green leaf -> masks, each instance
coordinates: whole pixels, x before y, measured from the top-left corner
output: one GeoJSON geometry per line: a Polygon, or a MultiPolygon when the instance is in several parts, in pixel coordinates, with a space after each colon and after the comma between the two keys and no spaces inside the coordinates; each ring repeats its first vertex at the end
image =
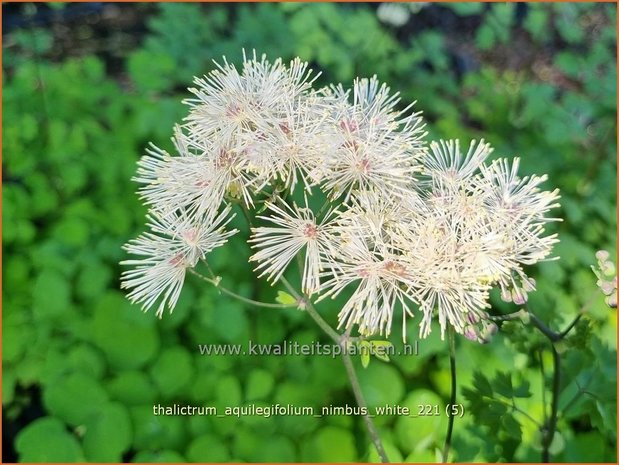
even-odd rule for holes
{"type": "Polygon", "coordinates": [[[403,397],[405,392],[403,380],[396,368],[389,364],[371,364],[366,370],[360,371],[358,375],[362,387],[369,407],[374,407],[389,404],[397,404],[403,397]]]}
{"type": "Polygon", "coordinates": [[[77,439],[67,431],[65,426],[61,421],[56,418],[50,417],[44,417],[36,420],[26,426],[18,435],[15,442],[15,447],[18,454],[20,462],[33,463],[66,462],[84,462],[85,458],[77,439]]]}
{"type": "MultiPolygon", "coordinates": [[[[567,463],[591,463],[600,462],[600,452],[609,448],[606,440],[598,432],[580,432],[568,441],[565,446],[565,453],[563,461],[567,463]]],[[[606,461],[611,462],[614,460],[608,459],[606,461]]]]}
{"type": "Polygon", "coordinates": [[[126,405],[140,405],[153,403],[157,395],[151,380],[146,374],[140,371],[122,371],[114,379],[109,382],[107,389],[113,399],[118,400],[126,405]]]}
{"type": "Polygon", "coordinates": [[[391,342],[387,341],[374,340],[370,342],[372,350],[372,354],[381,360],[387,362],[391,361],[389,357],[388,352],[393,349],[393,345],[391,342]]]}
{"type": "MultiPolygon", "coordinates": [[[[404,462],[400,449],[396,446],[391,438],[384,435],[381,438],[385,452],[391,463],[400,463],[404,462]]],[[[373,443],[367,440],[367,446],[368,462],[373,463],[381,463],[382,461],[373,443]]],[[[418,455],[405,462],[420,462],[425,461],[423,453],[421,459],[418,455]]],[[[428,461],[432,462],[434,461],[434,457],[428,461]]]]}
{"type": "Polygon", "coordinates": [[[235,376],[229,375],[220,378],[215,390],[215,394],[219,407],[241,405],[243,399],[241,386],[239,381],[235,376]]]}
{"type": "Polygon", "coordinates": [[[519,441],[521,440],[522,434],[521,427],[520,423],[516,420],[512,414],[507,414],[503,416],[501,421],[503,428],[508,435],[509,436],[519,441]]]}
{"type": "Polygon", "coordinates": [[[475,372],[473,376],[473,384],[479,393],[485,396],[492,397],[493,391],[489,381],[481,372],[475,372]]]}
{"type": "Polygon", "coordinates": [[[308,442],[309,450],[304,451],[303,461],[322,462],[354,462],[357,456],[354,437],[351,432],[345,429],[333,426],[326,426],[317,431],[308,442]]]}
{"type": "Polygon", "coordinates": [[[51,270],[44,270],[38,277],[35,282],[33,292],[34,301],[33,305],[35,314],[43,318],[50,318],[59,316],[69,310],[70,300],[70,290],[67,280],[58,272],[51,270]]]}
{"type": "Polygon", "coordinates": [[[494,45],[496,38],[495,33],[492,28],[489,24],[484,23],[478,28],[476,35],[476,43],[479,49],[486,50],[490,48],[494,45]]]}
{"type": "Polygon", "coordinates": [[[297,304],[297,300],[292,296],[286,292],[282,291],[278,291],[278,292],[277,296],[275,300],[279,303],[285,305],[293,305],[297,304]]]}
{"type": "Polygon", "coordinates": [[[132,53],[128,58],[127,63],[129,74],[137,87],[144,92],[160,92],[174,86],[175,64],[172,58],[168,55],[164,53],[153,52],[143,49],[132,53]]]}
{"type": "Polygon", "coordinates": [[[2,357],[3,362],[16,362],[21,358],[28,348],[28,342],[33,336],[32,328],[15,318],[11,318],[6,311],[3,317],[2,357]]]}
{"type": "MultiPolygon", "coordinates": [[[[133,443],[133,449],[140,450],[154,450],[165,449],[180,450],[185,448],[188,440],[188,434],[186,430],[186,419],[182,417],[178,416],[154,415],[153,405],[140,405],[129,409],[134,430],[133,443]]],[[[161,404],[165,407],[168,404],[161,404]]]]}
{"type": "Polygon", "coordinates": [[[3,374],[2,385],[2,401],[3,405],[7,405],[13,402],[15,393],[15,389],[16,381],[15,373],[11,370],[10,371],[5,367],[3,374]]]}
{"type": "Polygon", "coordinates": [[[530,384],[529,380],[523,379],[521,383],[513,390],[513,396],[519,398],[524,398],[531,397],[530,384]]]}
{"type": "Polygon", "coordinates": [[[492,383],[493,390],[498,394],[510,399],[513,397],[513,389],[511,377],[511,374],[504,372],[498,372],[495,377],[492,383]]]}
{"type": "Polygon", "coordinates": [[[203,463],[210,462],[226,462],[230,460],[230,455],[224,443],[220,439],[209,434],[209,435],[200,436],[192,441],[187,448],[187,459],[191,462],[203,463]]]}
{"type": "Polygon", "coordinates": [[[159,451],[142,450],[133,457],[132,462],[137,463],[186,463],[186,459],[181,455],[177,452],[172,450],[157,450],[159,451]]]}
{"type": "Polygon", "coordinates": [[[194,374],[193,359],[187,350],[181,346],[176,346],[165,350],[155,362],[151,369],[151,376],[155,384],[164,398],[170,398],[179,394],[184,388],[188,386],[194,374]]]}
{"type": "Polygon", "coordinates": [[[565,440],[562,435],[559,431],[555,431],[552,442],[551,443],[548,450],[549,450],[550,454],[555,455],[560,453],[564,450],[565,446],[565,440]]]}
{"type": "Polygon", "coordinates": [[[245,307],[239,302],[227,297],[219,299],[224,310],[216,310],[211,316],[211,325],[216,334],[225,341],[231,343],[237,343],[245,341],[249,338],[249,328],[247,318],[247,312],[245,307]]]}
{"type": "Polygon", "coordinates": [[[57,224],[53,231],[53,236],[58,242],[75,247],[84,247],[88,241],[90,236],[91,226],[85,221],[78,218],[68,218],[57,224]]]}
{"type": "Polygon", "coordinates": [[[536,41],[541,41],[545,39],[549,36],[549,26],[547,5],[543,4],[529,4],[529,11],[525,19],[524,24],[525,29],[529,31],[536,41]]]}
{"type": "Polygon", "coordinates": [[[86,432],[83,438],[83,444],[84,452],[88,461],[95,462],[118,463],[122,462],[122,455],[130,446],[132,439],[132,427],[128,411],[121,403],[108,403],[100,406],[95,413],[86,423],[86,432]]]}
{"type": "Polygon", "coordinates": [[[253,452],[251,462],[269,463],[280,462],[287,462],[292,463],[297,462],[296,457],[295,445],[291,440],[284,436],[274,437],[263,437],[259,446],[253,452]]]}
{"type": "Polygon", "coordinates": [[[76,293],[84,300],[99,296],[104,295],[106,289],[110,284],[112,277],[112,273],[109,267],[107,266],[101,261],[95,258],[91,258],[86,261],[80,270],[77,280],[76,293]]]}
{"type": "Polygon", "coordinates": [[[92,414],[96,413],[102,404],[107,401],[107,394],[100,384],[93,378],[82,373],[74,373],[59,379],[46,386],[43,392],[43,403],[49,412],[73,426],[78,426],[84,424],[92,414]]]}
{"type": "Polygon", "coordinates": [[[247,383],[246,390],[246,400],[266,399],[272,390],[275,383],[273,376],[267,370],[255,369],[250,372],[247,383]]]}
{"type": "Polygon", "coordinates": [[[449,3],[443,4],[447,7],[451,9],[460,16],[469,16],[479,14],[483,11],[484,5],[478,2],[464,2],[462,3],[449,3]]]}
{"type": "Polygon", "coordinates": [[[424,451],[432,451],[435,442],[444,432],[444,425],[446,421],[446,417],[444,414],[444,403],[440,396],[434,392],[427,389],[414,389],[400,405],[410,409],[410,416],[401,416],[396,419],[395,431],[399,446],[405,453],[409,453],[413,452],[420,453],[424,451]],[[435,411],[435,406],[438,406],[438,415],[434,415],[435,411]]]}
{"type": "Polygon", "coordinates": [[[96,306],[92,326],[93,341],[106,355],[109,363],[112,367],[129,369],[141,367],[155,356],[159,348],[159,336],[154,326],[154,315],[140,312],[139,307],[131,305],[124,297],[117,292],[109,291],[101,299],[96,306]]]}
{"type": "Polygon", "coordinates": [[[105,362],[100,351],[86,343],[82,343],[69,350],[67,354],[63,354],[65,357],[64,364],[65,370],[67,369],[86,374],[96,379],[100,379],[103,375],[105,371],[105,362]]]}
{"type": "Polygon", "coordinates": [[[362,363],[363,368],[367,368],[370,362],[370,356],[371,346],[369,342],[365,340],[363,340],[358,343],[358,345],[360,353],[361,365],[362,363]]]}

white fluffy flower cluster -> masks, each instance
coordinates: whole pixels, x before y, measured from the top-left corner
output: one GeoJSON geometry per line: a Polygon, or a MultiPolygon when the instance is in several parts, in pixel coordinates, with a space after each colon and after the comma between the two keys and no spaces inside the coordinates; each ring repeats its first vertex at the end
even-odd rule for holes
{"type": "Polygon", "coordinates": [[[143,258],[122,262],[135,268],[124,272],[122,286],[131,290],[128,297],[147,309],[159,302],[157,314],[175,306],[187,269],[195,266],[210,250],[223,244],[236,230],[225,231],[234,202],[249,212],[264,204],[257,218],[263,225],[253,229],[249,242],[256,252],[249,260],[257,263],[258,274],[275,284],[295,258],[299,258],[303,294],[318,301],[349,290],[353,293],[339,313],[340,327],[358,326],[361,335],[389,335],[394,313],[402,311],[403,336],[407,318],[421,313],[420,337],[428,336],[433,316],[437,315],[443,333],[448,324],[471,339],[481,340],[486,324],[490,288],[498,286],[504,299],[522,305],[535,284],[522,268],[547,258],[558,237],[544,234],[548,211],[557,206],[558,192],[540,190],[546,176],[517,176],[519,159],[485,161],[492,150],[488,144],[472,142],[465,153],[456,141],[439,141],[426,146],[422,118],[408,107],[398,111],[399,98],[375,78],[357,79],[349,91],[339,85],[314,91],[311,70],[297,58],[287,66],[280,60],[271,63],[254,55],[244,59],[241,71],[225,61],[206,77],[195,79],[194,98],[186,100],[190,113],[174,132],[175,157],[153,146],[140,161],[136,178],[143,201],[150,207],[149,231],[126,245],[126,250],[143,258]],[[311,196],[324,196],[328,202],[314,209],[311,196]],[[291,198],[305,198],[298,204],[291,198]]]}

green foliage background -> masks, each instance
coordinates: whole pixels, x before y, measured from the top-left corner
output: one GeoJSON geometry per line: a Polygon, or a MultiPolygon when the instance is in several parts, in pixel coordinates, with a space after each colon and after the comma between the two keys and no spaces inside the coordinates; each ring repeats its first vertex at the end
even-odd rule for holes
{"type": "MultiPolygon", "coordinates": [[[[521,156],[523,173],[549,173],[548,186],[562,189],[557,260],[541,264],[533,272],[539,287],[530,300],[531,309],[554,329],[564,328],[584,304],[589,314],[563,345],[559,433],[552,450],[555,461],[616,461],[616,313],[605,308],[590,268],[600,247],[616,253],[616,6],[612,4],[531,4],[519,24],[515,4],[424,5],[413,11],[407,31],[379,22],[373,5],[299,4],[164,4],[133,7],[146,18],[146,32],[139,41],[112,40],[68,54],[58,53],[58,37],[48,28],[17,29],[5,35],[3,57],[3,410],[5,457],[30,462],[63,461],[132,462],[285,461],[377,461],[359,417],[261,417],[225,418],[153,416],[152,404],[230,405],[282,403],[316,407],[353,404],[341,361],[325,357],[256,357],[200,356],[197,344],[324,340],[322,335],[300,311],[260,311],[244,305],[189,277],[177,309],[160,321],[127,302],[119,290],[121,245],[143,228],[144,214],[130,179],[148,140],[169,148],[172,125],[187,111],[180,102],[193,76],[207,73],[221,54],[238,63],[241,47],[288,59],[298,55],[323,73],[320,81],[350,83],[354,77],[376,75],[424,111],[431,137],[489,140],[499,156],[521,156]],[[470,56],[479,64],[458,75],[453,56],[470,56]],[[109,52],[121,67],[112,73],[100,50],[109,52]],[[449,18],[454,29],[433,27],[435,17],[449,18]]],[[[459,398],[467,412],[455,421],[454,461],[539,461],[539,426],[549,394],[551,363],[547,344],[529,325],[505,325],[489,346],[457,339],[459,398]]],[[[375,360],[359,374],[369,405],[446,405],[449,397],[448,344],[435,332],[420,344],[420,356],[393,357],[390,364],[375,360]]],[[[447,417],[376,417],[391,460],[434,461],[445,436],[447,417]]],[[[227,286],[245,295],[273,301],[277,289],[258,282],[246,260],[250,251],[240,239],[214,253],[211,264],[227,286]]],[[[318,308],[331,323],[336,321],[337,308],[324,302],[318,308]]],[[[517,310],[495,299],[496,314],[517,310]]],[[[408,336],[414,340],[418,330],[412,321],[408,336]]]]}

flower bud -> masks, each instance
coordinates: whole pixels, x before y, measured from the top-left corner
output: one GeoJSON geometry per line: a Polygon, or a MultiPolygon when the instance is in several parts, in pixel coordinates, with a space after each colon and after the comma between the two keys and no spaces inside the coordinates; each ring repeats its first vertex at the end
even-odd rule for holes
{"type": "Polygon", "coordinates": [[[474,328],[472,327],[467,327],[464,332],[464,336],[468,339],[472,341],[478,341],[478,335],[474,328]]]}
{"type": "Polygon", "coordinates": [[[600,268],[603,274],[608,277],[611,277],[615,275],[616,271],[614,264],[610,261],[605,261],[607,262],[602,263],[600,268]]]}
{"type": "Polygon", "coordinates": [[[468,322],[473,325],[479,323],[480,319],[480,318],[477,314],[470,312],[468,312],[466,317],[468,322]]]}
{"type": "Polygon", "coordinates": [[[517,289],[512,290],[512,301],[517,305],[523,305],[525,304],[527,300],[526,293],[525,293],[521,291],[523,290],[515,288],[517,289]]]}
{"type": "Polygon", "coordinates": [[[536,283],[535,279],[531,278],[527,278],[522,280],[523,289],[527,292],[531,292],[535,290],[536,283]]]}
{"type": "Polygon", "coordinates": [[[600,261],[601,262],[608,260],[610,255],[608,251],[604,250],[598,250],[595,255],[596,259],[600,261]]]}

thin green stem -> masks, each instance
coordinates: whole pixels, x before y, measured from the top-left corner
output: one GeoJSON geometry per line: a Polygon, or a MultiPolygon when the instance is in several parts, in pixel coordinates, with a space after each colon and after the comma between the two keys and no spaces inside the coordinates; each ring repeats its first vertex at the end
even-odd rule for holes
{"type": "MultiPolygon", "coordinates": [[[[369,411],[355,370],[347,350],[347,346],[344,346],[342,352],[342,359],[345,365],[346,371],[357,405],[363,410],[367,412],[363,416],[368,432],[380,458],[382,463],[388,463],[389,461],[383,446],[377,429],[372,419],[369,415],[369,411]]],[[[290,294],[298,301],[303,303],[304,308],[310,316],[327,335],[339,345],[346,345],[349,341],[349,331],[342,336],[336,331],[322,318],[308,298],[299,294],[283,275],[280,279],[290,294]]]]}
{"type": "Polygon", "coordinates": [[[544,433],[542,443],[542,461],[547,464],[550,460],[550,454],[549,450],[553,440],[556,430],[558,415],[558,404],[561,378],[560,357],[554,345],[551,345],[553,358],[553,381],[552,392],[551,413],[546,426],[543,432],[544,433]]]}
{"type": "Polygon", "coordinates": [[[193,269],[188,269],[191,273],[197,276],[201,279],[213,285],[218,289],[225,294],[245,303],[256,306],[266,308],[273,308],[277,309],[288,308],[293,308],[298,306],[295,304],[284,304],[270,303],[262,302],[247,298],[236,293],[220,285],[219,280],[210,278],[201,274],[193,269]]]}
{"type": "Polygon", "coordinates": [[[290,284],[286,278],[282,276],[280,279],[288,291],[298,302],[302,304],[304,309],[325,333],[335,342],[339,344],[341,340],[340,334],[331,327],[318,313],[309,299],[299,294],[294,287],[290,284]]]}
{"type": "Polygon", "coordinates": [[[483,396],[481,397],[486,398],[491,401],[498,402],[513,409],[516,412],[522,415],[528,419],[533,423],[539,428],[542,428],[542,424],[526,412],[514,404],[516,403],[510,403],[501,399],[488,396],[483,396]]]}
{"type": "Polygon", "coordinates": [[[578,392],[567,403],[563,408],[562,413],[561,411],[561,416],[565,416],[566,412],[571,408],[582,395],[587,394],[592,394],[587,391],[588,387],[591,383],[594,377],[593,373],[582,387],[577,383],[578,387],[578,392]]]}
{"type": "Polygon", "coordinates": [[[568,326],[566,329],[559,334],[560,339],[562,339],[572,330],[582,317],[584,313],[579,313],[574,319],[568,326]]]}
{"type": "MultiPolygon", "coordinates": [[[[456,401],[457,382],[456,375],[456,362],[455,339],[453,329],[450,325],[449,328],[449,356],[450,362],[451,384],[450,406],[455,405],[456,401]]],[[[451,445],[455,415],[451,414],[448,418],[448,424],[446,436],[442,454],[442,462],[445,463],[448,461],[448,457],[451,445]]]]}
{"type": "Polygon", "coordinates": [[[528,306],[525,306],[525,308],[513,313],[505,315],[490,316],[489,318],[493,321],[507,321],[521,319],[524,317],[528,317],[531,323],[552,342],[557,342],[565,338],[568,334],[575,326],[583,316],[584,307],[569,325],[562,332],[557,332],[549,328],[542,320],[529,310],[528,306]]]}
{"type": "Polygon", "coordinates": [[[382,463],[389,463],[388,457],[385,451],[377,429],[372,419],[369,415],[369,411],[364,397],[361,388],[355,369],[349,354],[344,350],[342,357],[353,392],[355,398],[358,405],[362,410],[368,412],[363,415],[368,432],[382,463]]]}
{"type": "Polygon", "coordinates": [[[530,318],[531,323],[551,341],[552,343],[557,342],[562,339],[562,336],[558,333],[550,329],[544,322],[540,320],[537,316],[527,309],[528,314],[530,318]]]}

